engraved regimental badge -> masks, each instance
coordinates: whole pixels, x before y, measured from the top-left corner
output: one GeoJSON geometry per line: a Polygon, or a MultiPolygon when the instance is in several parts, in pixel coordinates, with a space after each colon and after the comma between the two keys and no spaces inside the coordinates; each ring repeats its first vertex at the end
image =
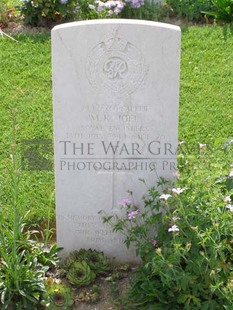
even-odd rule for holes
{"type": "Polygon", "coordinates": [[[140,88],[145,79],[148,72],[148,67],[140,50],[131,43],[119,36],[117,31],[115,31],[114,35],[110,38],[103,41],[93,48],[89,54],[86,67],[87,77],[92,87],[104,94],[116,98],[122,98],[130,95],[140,88]]]}

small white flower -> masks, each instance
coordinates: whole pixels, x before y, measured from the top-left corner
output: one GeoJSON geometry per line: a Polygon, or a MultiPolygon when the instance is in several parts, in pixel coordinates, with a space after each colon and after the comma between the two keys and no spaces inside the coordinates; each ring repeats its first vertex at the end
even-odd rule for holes
{"type": "Polygon", "coordinates": [[[169,194],[163,194],[158,198],[165,200],[166,201],[171,197],[173,197],[169,194]]]}
{"type": "Polygon", "coordinates": [[[208,145],[204,143],[199,143],[199,146],[201,149],[206,147],[208,145]]]}
{"type": "Polygon", "coordinates": [[[174,225],[168,229],[168,232],[178,232],[179,230],[178,226],[176,225],[174,225]]]}
{"type": "Polygon", "coordinates": [[[231,200],[230,196],[227,196],[224,198],[224,202],[229,203],[231,202],[231,200]]]}
{"type": "Polygon", "coordinates": [[[172,192],[178,195],[182,193],[184,190],[185,189],[179,188],[174,188],[173,187],[172,192]]]}
{"type": "Polygon", "coordinates": [[[232,178],[233,176],[233,169],[229,174],[229,176],[227,177],[232,178]]]}
{"type": "Polygon", "coordinates": [[[61,279],[55,278],[54,281],[54,283],[59,284],[61,284],[61,279]]]}
{"type": "Polygon", "coordinates": [[[95,6],[90,4],[88,6],[91,10],[95,10],[95,6]]]}
{"type": "Polygon", "coordinates": [[[230,204],[225,207],[228,208],[232,213],[233,211],[233,205],[230,205],[230,204]]]}
{"type": "Polygon", "coordinates": [[[179,217],[175,215],[175,216],[172,217],[172,221],[174,222],[181,219],[179,218],[181,217],[179,217]]]}

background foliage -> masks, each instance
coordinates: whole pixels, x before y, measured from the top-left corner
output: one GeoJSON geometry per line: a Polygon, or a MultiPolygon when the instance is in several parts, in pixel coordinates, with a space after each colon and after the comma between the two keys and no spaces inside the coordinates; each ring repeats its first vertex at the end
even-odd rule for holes
{"type": "Polygon", "coordinates": [[[185,22],[206,23],[212,23],[214,20],[223,23],[231,23],[233,19],[233,5],[231,0],[166,0],[161,4],[154,0],[125,0],[113,1],[105,0],[101,1],[89,0],[34,0],[30,1],[26,0],[2,0],[0,4],[0,26],[4,27],[16,20],[23,19],[24,23],[33,26],[52,26],[58,23],[70,21],[104,18],[132,18],[157,21],[168,21],[180,19],[185,22]]]}

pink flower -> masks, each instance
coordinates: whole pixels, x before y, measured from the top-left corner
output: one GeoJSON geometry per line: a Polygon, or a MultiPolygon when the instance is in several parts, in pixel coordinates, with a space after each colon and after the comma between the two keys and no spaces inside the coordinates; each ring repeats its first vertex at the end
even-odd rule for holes
{"type": "Polygon", "coordinates": [[[135,219],[138,214],[139,214],[139,210],[135,210],[137,211],[133,211],[129,213],[128,214],[128,219],[130,220],[135,219]]]}
{"type": "Polygon", "coordinates": [[[117,7],[114,8],[114,13],[117,14],[118,14],[122,11],[117,7]]]}
{"type": "Polygon", "coordinates": [[[229,203],[231,202],[231,197],[230,196],[226,196],[224,199],[224,202],[229,203]]]}
{"type": "Polygon", "coordinates": [[[127,207],[131,205],[131,200],[127,198],[122,198],[120,202],[119,201],[119,205],[123,207],[127,207]]]}
{"type": "Polygon", "coordinates": [[[108,9],[110,9],[116,6],[116,2],[112,0],[108,0],[110,1],[105,2],[105,7],[108,9]]]}
{"type": "Polygon", "coordinates": [[[182,193],[184,190],[185,189],[179,188],[174,188],[173,187],[172,192],[178,195],[182,193]]]}
{"type": "Polygon", "coordinates": [[[233,205],[230,205],[230,204],[225,207],[228,208],[232,213],[233,211],[233,205]]]}
{"type": "Polygon", "coordinates": [[[171,197],[173,197],[169,194],[163,194],[159,197],[162,201],[162,199],[166,201],[171,197]]]}
{"type": "Polygon", "coordinates": [[[174,225],[168,229],[168,232],[178,232],[179,230],[178,226],[176,225],[174,225]]]}
{"type": "Polygon", "coordinates": [[[152,240],[152,245],[156,247],[158,244],[157,240],[153,239],[155,240],[152,240]]]}
{"type": "Polygon", "coordinates": [[[173,172],[173,176],[178,179],[180,178],[180,175],[178,171],[174,171],[176,172],[173,172]]]}
{"type": "Polygon", "coordinates": [[[96,1],[96,2],[98,5],[98,12],[101,12],[105,7],[105,3],[101,1],[96,1]]]}

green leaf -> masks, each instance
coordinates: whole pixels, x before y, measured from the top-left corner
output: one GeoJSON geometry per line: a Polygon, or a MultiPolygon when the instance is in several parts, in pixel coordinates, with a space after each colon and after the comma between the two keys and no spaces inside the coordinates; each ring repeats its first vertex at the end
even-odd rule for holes
{"type": "Polygon", "coordinates": [[[233,177],[228,177],[226,181],[226,186],[228,191],[231,191],[229,190],[233,189],[233,177]]]}
{"type": "Polygon", "coordinates": [[[177,298],[177,302],[180,304],[184,304],[187,299],[188,299],[188,295],[184,294],[183,294],[179,295],[179,297],[177,298]]]}

